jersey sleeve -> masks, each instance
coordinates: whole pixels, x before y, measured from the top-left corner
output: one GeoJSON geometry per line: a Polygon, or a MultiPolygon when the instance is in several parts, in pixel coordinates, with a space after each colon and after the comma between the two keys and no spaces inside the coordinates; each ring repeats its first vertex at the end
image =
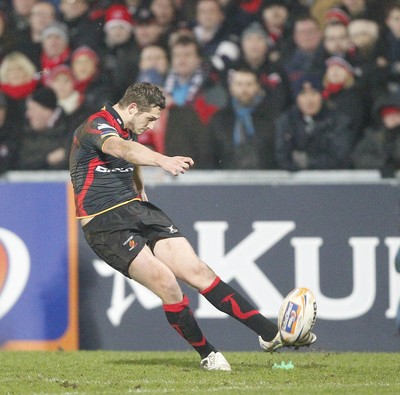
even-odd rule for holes
{"type": "Polygon", "coordinates": [[[118,132],[105,118],[97,117],[89,122],[83,141],[81,141],[82,145],[86,146],[86,148],[94,147],[99,150],[101,150],[104,143],[109,137],[115,136],[120,137],[118,132]]]}

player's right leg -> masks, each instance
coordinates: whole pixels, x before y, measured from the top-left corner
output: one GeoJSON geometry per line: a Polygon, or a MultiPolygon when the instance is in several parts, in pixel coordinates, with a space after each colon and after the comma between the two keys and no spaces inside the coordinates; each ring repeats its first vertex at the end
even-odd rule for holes
{"type": "Polygon", "coordinates": [[[199,327],[189,306],[189,300],[182,292],[180,287],[173,272],[157,258],[152,253],[148,246],[145,245],[130,265],[128,271],[131,278],[143,285],[160,297],[163,303],[163,308],[169,323],[199,354],[202,358],[201,367],[207,370],[231,370],[230,366],[222,354],[215,349],[207,340],[199,327]]]}
{"type": "Polygon", "coordinates": [[[195,288],[214,306],[221,311],[231,316],[245,325],[267,341],[272,341],[278,332],[278,329],[276,324],[262,315],[242,294],[220,279],[209,266],[199,258],[185,237],[169,238],[159,240],[156,244],[154,250],[155,255],[159,257],[162,262],[166,264],[177,277],[191,286],[195,288]]]}

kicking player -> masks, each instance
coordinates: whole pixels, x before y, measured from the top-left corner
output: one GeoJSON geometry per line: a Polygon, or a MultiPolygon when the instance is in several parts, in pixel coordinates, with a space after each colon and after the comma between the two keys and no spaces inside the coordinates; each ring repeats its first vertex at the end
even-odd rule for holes
{"type": "MultiPolygon", "coordinates": [[[[153,151],[137,142],[137,136],[152,128],[165,106],[165,99],[161,91],[154,85],[147,83],[138,83],[130,86],[117,104],[106,106],[100,111],[90,116],[74,133],[70,159],[70,172],[75,194],[76,213],[81,222],[86,240],[97,255],[116,270],[145,286],[161,298],[166,318],[171,325],[201,356],[201,367],[207,370],[231,370],[230,365],[222,354],[204,336],[189,307],[189,301],[178,284],[177,279],[182,280],[199,291],[216,308],[238,320],[258,334],[261,347],[269,352],[285,345],[281,340],[277,325],[263,316],[239,293],[219,278],[210,267],[199,258],[179,229],[163,211],[148,202],[139,166],[157,166],[175,176],[185,173],[194,163],[190,157],[179,156],[169,157],[153,151]]],[[[308,345],[315,341],[316,336],[311,334],[295,346],[308,345]]]]}

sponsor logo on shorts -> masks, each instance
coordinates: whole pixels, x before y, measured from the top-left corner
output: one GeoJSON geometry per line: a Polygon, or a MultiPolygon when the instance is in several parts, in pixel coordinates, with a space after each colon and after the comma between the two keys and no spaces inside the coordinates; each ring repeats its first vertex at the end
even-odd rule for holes
{"type": "Polygon", "coordinates": [[[287,305],[287,306],[282,323],[281,329],[288,333],[294,334],[295,330],[297,321],[298,314],[300,310],[300,306],[291,302],[287,305]]]}
{"type": "Polygon", "coordinates": [[[171,226],[166,229],[168,229],[170,234],[173,234],[178,232],[178,230],[173,226],[175,225],[171,225],[171,226]]]}
{"type": "Polygon", "coordinates": [[[133,235],[131,236],[125,241],[124,240],[123,246],[127,246],[129,247],[129,251],[133,250],[136,246],[136,243],[134,239],[133,240],[134,236],[133,235]]]}

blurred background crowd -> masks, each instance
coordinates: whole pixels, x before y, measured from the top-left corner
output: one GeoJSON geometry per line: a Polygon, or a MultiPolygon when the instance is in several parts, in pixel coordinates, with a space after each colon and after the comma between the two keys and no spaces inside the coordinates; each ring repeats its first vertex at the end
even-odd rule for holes
{"type": "Polygon", "coordinates": [[[192,156],[198,169],[276,169],[289,171],[331,169],[378,169],[384,177],[392,177],[400,167],[400,1],[386,0],[132,0],[119,1],[98,0],[2,0],[0,7],[0,173],[10,170],[36,170],[67,169],[69,149],[74,130],[88,115],[99,110],[106,102],[117,103],[130,83],[147,81],[162,87],[168,106],[153,129],[140,136],[140,142],[163,154],[192,156]]]}

